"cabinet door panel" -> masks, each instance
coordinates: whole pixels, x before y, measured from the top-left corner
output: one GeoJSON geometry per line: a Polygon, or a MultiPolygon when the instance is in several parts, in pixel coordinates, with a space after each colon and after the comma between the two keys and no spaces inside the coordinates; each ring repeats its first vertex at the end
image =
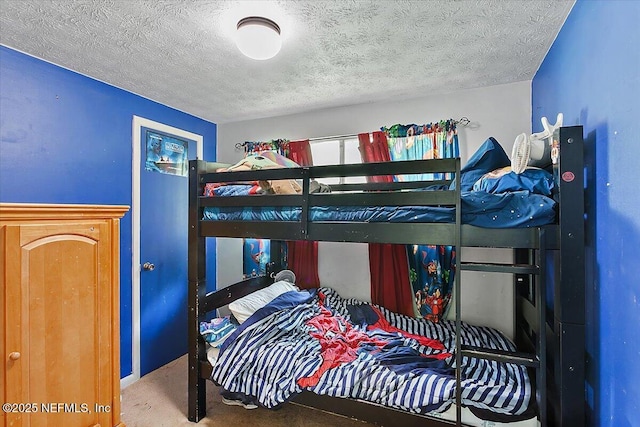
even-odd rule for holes
{"type": "Polygon", "coordinates": [[[95,413],[95,405],[109,405],[111,401],[111,306],[110,235],[108,222],[93,222],[67,224],[25,225],[20,228],[20,279],[22,339],[22,364],[28,364],[28,371],[22,370],[23,401],[46,405],[32,415],[26,425],[41,426],[111,424],[109,413],[95,413]]]}

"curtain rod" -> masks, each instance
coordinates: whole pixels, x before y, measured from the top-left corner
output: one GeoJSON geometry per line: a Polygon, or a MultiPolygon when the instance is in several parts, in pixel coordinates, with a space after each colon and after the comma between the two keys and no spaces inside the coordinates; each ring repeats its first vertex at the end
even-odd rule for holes
{"type": "Polygon", "coordinates": [[[344,139],[357,138],[359,134],[347,134],[343,135],[329,136],[324,137],[308,138],[308,141],[312,142],[316,141],[331,140],[339,140],[344,139]]]}
{"type": "MultiPolygon", "coordinates": [[[[303,140],[308,140],[309,142],[324,141],[339,140],[344,139],[357,138],[359,134],[348,134],[344,135],[341,135],[321,137],[301,139],[296,139],[292,141],[303,140]]],[[[242,143],[236,143],[235,146],[236,150],[242,150],[247,143],[248,142],[242,143]]]]}
{"type": "MultiPolygon", "coordinates": [[[[323,137],[309,138],[308,139],[309,142],[328,140],[335,140],[355,138],[360,134],[346,134],[344,135],[340,135],[323,137]]],[[[458,120],[452,120],[457,125],[464,126],[462,127],[466,126],[471,122],[467,117],[463,117],[458,120]]]]}
{"type": "MultiPolygon", "coordinates": [[[[321,137],[309,138],[305,138],[310,142],[322,141],[339,140],[346,139],[357,138],[359,134],[345,134],[343,135],[338,135],[321,137]]],[[[471,122],[467,117],[463,117],[458,120],[452,120],[458,125],[462,126],[466,126],[471,122]]],[[[235,145],[236,149],[242,149],[245,143],[238,143],[235,145]]]]}

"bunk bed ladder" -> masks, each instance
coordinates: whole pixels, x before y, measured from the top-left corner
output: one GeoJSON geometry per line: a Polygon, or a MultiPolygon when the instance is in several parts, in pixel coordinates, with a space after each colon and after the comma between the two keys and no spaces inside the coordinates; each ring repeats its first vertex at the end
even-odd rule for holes
{"type": "MultiPolygon", "coordinates": [[[[536,369],[536,400],[540,423],[543,427],[547,425],[546,407],[546,325],[546,287],[544,281],[546,273],[545,265],[546,253],[545,228],[539,227],[535,247],[527,250],[528,258],[526,262],[517,258],[515,264],[493,263],[463,262],[460,267],[462,271],[496,272],[514,274],[516,278],[515,284],[534,283],[534,302],[537,312],[537,331],[543,331],[536,334],[535,353],[501,351],[465,345],[460,346],[457,350],[461,356],[480,358],[505,363],[513,363],[536,369]]],[[[457,293],[456,304],[456,323],[458,323],[460,316],[459,286],[455,288],[457,293]]],[[[457,324],[455,334],[459,333],[457,324]]]]}

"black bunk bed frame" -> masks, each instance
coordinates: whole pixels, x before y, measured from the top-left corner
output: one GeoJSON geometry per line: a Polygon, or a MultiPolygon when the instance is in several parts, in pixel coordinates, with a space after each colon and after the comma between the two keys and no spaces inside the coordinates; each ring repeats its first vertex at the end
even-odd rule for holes
{"type": "MultiPolygon", "coordinates": [[[[336,176],[389,175],[437,172],[450,172],[460,177],[460,159],[446,159],[216,173],[215,164],[197,160],[190,162],[190,177],[188,278],[189,284],[188,338],[189,346],[188,399],[188,419],[197,422],[206,415],[205,399],[206,381],[213,370],[206,357],[205,344],[199,332],[199,324],[206,314],[250,293],[273,283],[273,274],[242,281],[214,292],[206,293],[206,237],[264,238],[272,240],[270,272],[280,270],[280,242],[288,240],[451,245],[458,247],[514,248],[514,264],[464,263],[458,251],[456,271],[485,271],[509,273],[514,275],[516,323],[515,340],[518,353],[498,352],[456,344],[456,365],[460,366],[462,355],[521,364],[530,368],[535,385],[537,413],[541,426],[578,426],[584,424],[585,408],[584,390],[585,302],[583,136],[581,125],[557,129],[553,140],[558,143],[561,155],[553,170],[559,188],[557,220],[555,224],[530,228],[490,229],[461,224],[459,178],[453,191],[388,192],[384,190],[415,188],[426,184],[411,182],[331,185],[332,193],[309,194],[310,180],[336,176]],[[310,221],[307,214],[311,206],[329,206],[428,205],[455,207],[456,221],[452,223],[371,223],[310,221]],[[304,191],[298,195],[248,196],[206,198],[202,196],[204,184],[212,182],[255,181],[272,179],[301,179],[304,191]],[[207,206],[297,206],[302,208],[301,221],[203,221],[203,208],[207,206]]],[[[425,426],[461,425],[460,369],[456,369],[457,391],[457,422],[413,414],[356,400],[330,397],[303,392],[293,402],[380,425],[425,426]]],[[[460,333],[460,298],[456,298],[456,335],[460,333]]],[[[458,273],[453,291],[459,296],[462,282],[458,273]]]]}

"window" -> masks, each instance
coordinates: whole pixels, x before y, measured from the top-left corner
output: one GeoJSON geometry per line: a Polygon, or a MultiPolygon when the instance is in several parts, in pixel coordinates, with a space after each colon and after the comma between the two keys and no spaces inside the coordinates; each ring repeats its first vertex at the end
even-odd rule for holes
{"type": "MultiPolygon", "coordinates": [[[[343,164],[357,164],[362,163],[359,148],[358,138],[350,138],[346,139],[324,140],[310,143],[314,166],[343,164]]],[[[322,179],[322,183],[330,185],[349,183],[365,183],[367,179],[363,176],[358,176],[354,177],[346,177],[326,178],[322,179]]]]}
{"type": "MultiPolygon", "coordinates": [[[[361,157],[359,149],[359,142],[357,138],[349,139],[342,141],[344,142],[343,147],[344,158],[343,164],[358,164],[362,163],[361,157]]],[[[365,176],[356,176],[354,177],[343,177],[344,183],[367,183],[365,176]]]]}

